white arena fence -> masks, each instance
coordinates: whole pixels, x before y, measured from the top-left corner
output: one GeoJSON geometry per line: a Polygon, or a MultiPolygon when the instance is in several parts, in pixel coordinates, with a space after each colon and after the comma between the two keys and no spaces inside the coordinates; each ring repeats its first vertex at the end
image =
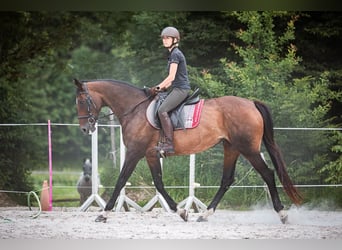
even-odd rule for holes
{"type": "MultiPolygon", "coordinates": [[[[98,159],[106,154],[99,154],[99,150],[98,133],[105,133],[100,136],[109,138],[116,136],[111,136],[113,132],[119,130],[119,146],[114,146],[120,150],[116,151],[106,152],[113,157],[119,154],[120,168],[121,170],[125,155],[125,148],[123,143],[120,125],[111,125],[97,124],[98,129],[91,135],[91,144],[89,140],[89,153],[88,158],[91,154],[93,168],[92,169],[92,195],[80,207],[80,211],[85,211],[89,206],[95,202],[104,209],[105,202],[98,193],[99,192],[98,173],[98,159]],[[107,132],[108,128],[112,132],[107,132]]],[[[52,189],[64,188],[75,189],[75,185],[65,186],[52,185],[53,175],[53,166],[56,161],[53,156],[54,142],[54,133],[59,127],[68,126],[76,127],[74,128],[79,131],[79,124],[53,123],[49,121],[46,123],[12,124],[0,124],[0,128],[5,127],[36,126],[41,127],[45,130],[47,129],[48,133],[40,131],[39,134],[44,138],[48,146],[47,155],[47,160],[48,168],[45,172],[49,172],[50,200],[50,205],[52,209],[52,189]]],[[[187,184],[174,186],[164,186],[168,189],[188,189],[188,197],[184,200],[180,202],[180,206],[183,206],[188,209],[195,204],[198,209],[205,209],[205,205],[195,196],[195,189],[217,189],[219,185],[202,185],[196,182],[195,175],[196,162],[195,164],[196,155],[191,155],[189,158],[189,181],[187,184]]],[[[147,211],[153,208],[158,201],[165,211],[170,211],[163,197],[157,192],[153,198],[142,207],[126,196],[126,189],[142,189],[140,190],[154,189],[154,186],[140,185],[133,186],[128,184],[121,192],[114,210],[118,211],[125,207],[126,210],[129,206],[138,210],[147,211]]],[[[276,127],[275,130],[296,131],[341,131],[342,128],[288,128],[276,127]]],[[[267,192],[266,185],[241,185],[240,183],[246,177],[243,177],[230,188],[262,188],[267,192]]],[[[296,187],[303,188],[338,187],[342,187],[342,184],[322,185],[299,185],[296,187]]],[[[73,172],[81,172],[82,160],[82,153],[78,154],[79,164],[73,168],[73,172]]],[[[17,193],[25,193],[19,190],[0,190],[0,192],[17,193]]],[[[84,137],[81,132],[77,131],[73,136],[84,137]]],[[[112,147],[117,142],[111,140],[112,147]]],[[[33,191],[27,193],[29,198],[33,191]]],[[[106,186],[100,188],[114,188],[106,186]]],[[[115,165],[115,158],[112,163],[115,165]]],[[[101,150],[103,150],[101,142],[101,150]]],[[[38,189],[36,192],[42,191],[38,189]]],[[[61,162],[63,159],[59,159],[61,162]]],[[[246,175],[250,172],[248,171],[246,175]]]]}

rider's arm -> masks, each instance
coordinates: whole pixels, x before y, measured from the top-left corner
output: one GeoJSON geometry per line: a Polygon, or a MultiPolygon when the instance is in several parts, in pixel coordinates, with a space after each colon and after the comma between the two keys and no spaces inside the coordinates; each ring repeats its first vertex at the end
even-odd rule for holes
{"type": "Polygon", "coordinates": [[[171,63],[170,65],[169,72],[168,76],[156,87],[159,87],[161,90],[166,89],[170,87],[172,83],[175,78],[177,72],[178,64],[176,63],[171,63]]]}

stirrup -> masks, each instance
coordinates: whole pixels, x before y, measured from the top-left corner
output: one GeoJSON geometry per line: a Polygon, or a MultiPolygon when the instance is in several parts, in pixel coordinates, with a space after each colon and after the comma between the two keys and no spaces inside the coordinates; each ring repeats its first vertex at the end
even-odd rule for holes
{"type": "Polygon", "coordinates": [[[166,158],[166,154],[171,154],[175,153],[174,147],[172,145],[168,146],[170,147],[166,149],[163,147],[167,146],[163,143],[160,143],[159,145],[154,148],[159,152],[159,153],[162,158],[166,158]]]}

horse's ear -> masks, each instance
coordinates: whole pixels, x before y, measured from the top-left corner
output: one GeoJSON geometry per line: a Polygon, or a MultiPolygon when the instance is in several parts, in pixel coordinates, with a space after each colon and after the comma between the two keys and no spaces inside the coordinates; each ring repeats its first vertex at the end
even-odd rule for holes
{"type": "Polygon", "coordinates": [[[79,90],[82,90],[83,89],[83,85],[82,84],[79,80],[75,78],[74,80],[73,78],[73,81],[76,86],[79,90]]]}

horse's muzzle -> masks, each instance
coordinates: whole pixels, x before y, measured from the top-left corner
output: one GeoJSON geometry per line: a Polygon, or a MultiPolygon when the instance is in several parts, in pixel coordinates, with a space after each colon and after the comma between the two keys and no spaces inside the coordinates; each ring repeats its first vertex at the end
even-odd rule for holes
{"type": "Polygon", "coordinates": [[[86,125],[80,126],[80,130],[86,135],[90,134],[89,133],[89,126],[87,123],[86,125]]]}
{"type": "Polygon", "coordinates": [[[85,175],[84,178],[86,182],[89,182],[91,180],[91,176],[89,175],[85,175]]]}
{"type": "Polygon", "coordinates": [[[92,124],[86,123],[88,124],[81,125],[80,128],[82,132],[86,135],[88,135],[93,132],[96,130],[94,129],[96,129],[94,124],[92,124]]]}

